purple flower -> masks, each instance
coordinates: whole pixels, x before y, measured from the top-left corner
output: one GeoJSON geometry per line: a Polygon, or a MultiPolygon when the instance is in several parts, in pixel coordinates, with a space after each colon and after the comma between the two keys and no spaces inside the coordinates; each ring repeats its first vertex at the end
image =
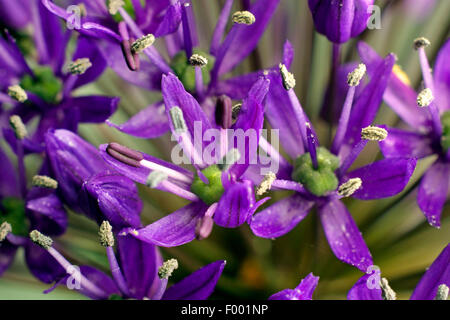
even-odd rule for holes
{"type": "Polygon", "coordinates": [[[331,41],[338,44],[346,42],[351,38],[356,37],[363,32],[367,25],[371,12],[369,9],[373,4],[375,0],[341,0],[337,1],[333,0],[308,0],[309,7],[311,11],[315,26],[318,32],[326,36],[331,41]]]}
{"type": "MultiPolygon", "coordinates": [[[[253,51],[262,35],[278,5],[279,0],[257,0],[248,10],[247,15],[251,14],[255,19],[247,23],[234,23],[229,32],[224,39],[225,28],[230,17],[233,1],[227,0],[215,27],[208,54],[198,48],[198,37],[192,7],[189,1],[175,1],[167,10],[164,16],[168,21],[172,21],[170,31],[158,35],[151,30],[144,30],[137,21],[133,21],[125,9],[121,8],[119,12],[123,20],[115,28],[122,32],[118,34],[114,33],[113,41],[97,41],[98,47],[102,51],[110,66],[122,77],[132,83],[149,90],[161,90],[161,74],[175,73],[182,82],[186,90],[192,93],[205,111],[213,109],[216,98],[224,94],[233,99],[242,99],[246,97],[251,87],[262,75],[263,71],[256,72],[241,76],[222,80],[223,76],[233,69],[253,51]],[[136,39],[147,33],[152,33],[157,38],[163,35],[171,62],[165,61],[155,47],[151,46],[144,50],[151,62],[140,61],[140,72],[131,72],[123,58],[123,50],[117,45],[125,40],[129,31],[136,39]],[[208,61],[205,66],[194,66],[189,59],[195,54],[199,55],[208,61]]],[[[154,138],[166,133],[169,129],[168,119],[164,115],[163,102],[157,102],[150,105],[123,124],[117,125],[107,120],[107,123],[125,133],[141,138],[154,138]]],[[[67,20],[68,16],[62,9],[55,6],[52,2],[46,0],[42,2],[54,13],[67,20]]],[[[105,24],[98,30],[90,24],[88,30],[82,27],[79,31],[84,32],[95,30],[94,36],[102,38],[112,38],[104,35],[105,24]]],[[[146,5],[150,7],[160,2],[148,1],[146,5]]],[[[163,3],[168,5],[169,1],[162,1],[160,6],[163,11],[163,3]]],[[[133,9],[138,14],[139,9],[133,9]]],[[[125,61],[131,61],[130,56],[125,61]]],[[[114,28],[108,32],[114,32],[114,28]]]]}
{"type": "MultiPolygon", "coordinates": [[[[409,130],[385,127],[389,133],[387,139],[379,144],[384,157],[415,157],[421,159],[435,154],[438,158],[428,169],[421,180],[418,190],[417,202],[430,224],[435,227],[440,227],[440,216],[448,194],[450,177],[450,81],[449,77],[450,71],[446,58],[450,53],[450,40],[448,40],[440,50],[432,74],[426,56],[424,46],[419,46],[418,51],[425,85],[425,89],[418,96],[410,85],[407,77],[403,71],[397,66],[391,74],[388,86],[384,96],[386,103],[410,126],[409,130]]],[[[360,54],[364,62],[375,62],[380,60],[376,52],[364,43],[359,43],[360,54]]],[[[426,44],[427,39],[417,39],[416,44],[426,44]]],[[[374,69],[369,69],[369,74],[373,73],[374,69]]]]}
{"type": "MultiPolygon", "coordinates": [[[[327,238],[333,252],[339,259],[364,271],[372,264],[372,257],[352,217],[340,198],[351,196],[363,200],[376,199],[393,196],[403,190],[414,171],[416,159],[404,158],[381,160],[352,171],[348,172],[352,164],[369,140],[382,140],[386,133],[382,128],[370,126],[378,108],[394,62],[394,56],[390,55],[379,62],[367,66],[377,71],[354,101],[356,89],[364,74],[365,66],[361,65],[344,79],[349,85],[338,128],[330,151],[319,145],[313,128],[309,123],[293,90],[295,80],[284,64],[280,65],[280,72],[270,71],[271,86],[268,94],[266,115],[273,128],[279,128],[281,141],[284,149],[291,158],[295,159],[292,165],[273,148],[265,147],[268,154],[279,163],[279,170],[275,178],[267,184],[267,176],[260,185],[266,189],[293,190],[295,194],[279,201],[253,216],[250,222],[251,230],[258,236],[266,238],[275,238],[287,233],[303,220],[314,205],[318,207],[318,213],[327,238]]],[[[285,56],[284,61],[292,62],[292,51],[286,50],[289,54],[289,59],[285,56]]],[[[251,174],[256,179],[261,182],[261,178],[251,174]]]]}
{"type": "MultiPolygon", "coordinates": [[[[216,261],[196,271],[180,281],[167,288],[168,279],[178,267],[177,260],[171,259],[164,262],[158,248],[153,245],[134,238],[128,235],[117,237],[118,252],[114,253],[114,245],[115,241],[109,224],[105,222],[101,225],[100,234],[101,245],[105,246],[111,271],[112,277],[99,270],[89,266],[80,266],[78,270],[72,265],[50,245],[45,245],[48,252],[55,258],[59,265],[65,269],[68,274],[56,282],[54,286],[43,293],[49,293],[59,285],[68,285],[71,278],[79,279],[79,287],[73,288],[91,299],[125,299],[176,300],[203,300],[208,298],[212,293],[221,275],[226,261],[216,261]]],[[[37,242],[41,241],[42,237],[50,239],[42,235],[38,235],[37,242]]]]}
{"type": "Polygon", "coordinates": [[[115,229],[119,230],[125,227],[141,227],[139,215],[142,208],[142,202],[138,195],[137,189],[133,181],[128,178],[117,173],[113,168],[106,164],[98,153],[97,149],[74,133],[69,131],[60,129],[61,130],[49,131],[45,136],[46,150],[50,163],[52,176],[59,182],[58,190],[65,202],[74,210],[81,211],[98,223],[108,219],[115,229]]]}
{"type": "MultiPolygon", "coordinates": [[[[202,239],[209,235],[215,222],[219,226],[232,228],[244,224],[263,201],[256,202],[252,182],[241,178],[256,151],[251,149],[251,143],[245,143],[236,150],[234,140],[230,142],[228,130],[210,122],[196,100],[184,88],[177,76],[170,74],[163,77],[162,87],[167,116],[171,119],[170,126],[173,135],[196,170],[196,174],[180,167],[114,143],[100,147],[103,157],[121,173],[139,183],[174,194],[193,202],[179,210],[139,230],[129,229],[125,231],[137,238],[161,246],[177,246],[191,241],[195,238],[202,239]],[[215,128],[219,136],[215,138],[225,142],[212,144],[204,141],[208,131],[215,128]],[[210,145],[221,146],[213,151],[210,159],[204,158],[210,145]]],[[[263,110],[262,103],[269,87],[269,81],[261,77],[254,85],[241,106],[241,110],[235,124],[231,125],[231,129],[243,131],[253,130],[256,140],[263,125],[263,110]]],[[[231,103],[224,103],[217,118],[223,123],[232,123],[231,103]]]]}
{"type": "Polygon", "coordinates": [[[0,103],[8,103],[14,105],[11,109],[1,113],[0,118],[0,124],[3,129],[4,136],[14,149],[14,140],[7,121],[11,115],[19,115],[26,125],[35,119],[40,119],[35,132],[28,138],[24,140],[25,153],[43,151],[43,137],[47,130],[62,128],[76,131],[79,123],[102,123],[116,110],[119,99],[114,97],[98,96],[89,96],[73,97],[72,92],[78,88],[97,79],[106,67],[106,63],[99,51],[87,37],[79,37],[76,48],[71,61],[66,62],[66,50],[70,36],[70,32],[63,32],[58,18],[49,12],[40,2],[32,1],[31,5],[34,41],[37,51],[39,64],[32,68],[29,67],[13,38],[6,32],[5,37],[0,37],[0,49],[3,58],[0,64],[0,70],[5,76],[0,81],[0,103]],[[52,29],[51,33],[46,31],[52,29]]]}
{"type": "MultiPolygon", "coordinates": [[[[447,300],[449,287],[450,287],[450,245],[447,245],[436,259],[426,271],[417,285],[410,298],[412,300],[429,300],[440,299],[447,300]]],[[[372,275],[367,274],[360,278],[357,282],[351,289],[348,294],[348,300],[381,300],[391,298],[395,298],[395,293],[388,285],[386,280],[381,281],[381,285],[375,286],[380,280],[380,272],[372,275]]]]}
{"type": "Polygon", "coordinates": [[[318,283],[319,279],[311,273],[306,276],[295,289],[286,289],[272,295],[268,300],[312,300],[312,296],[315,289],[318,283]]]}

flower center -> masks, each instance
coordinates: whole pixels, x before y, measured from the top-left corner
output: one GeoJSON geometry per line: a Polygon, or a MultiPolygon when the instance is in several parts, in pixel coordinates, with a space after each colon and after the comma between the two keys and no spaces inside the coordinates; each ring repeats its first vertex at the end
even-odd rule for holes
{"type": "Polygon", "coordinates": [[[445,152],[450,149],[450,111],[447,111],[442,115],[441,120],[443,130],[442,131],[441,141],[441,145],[445,152]]]}
{"type": "Polygon", "coordinates": [[[20,85],[24,90],[29,91],[35,94],[41,98],[48,103],[52,103],[56,102],[58,94],[59,94],[62,88],[62,83],[53,73],[52,69],[48,67],[43,67],[39,66],[33,69],[34,77],[27,74],[21,79],[20,85]]]}
{"type": "MultiPolygon", "coordinates": [[[[190,92],[194,92],[196,87],[195,78],[195,66],[192,65],[186,55],[185,51],[183,50],[175,55],[171,61],[170,66],[174,72],[178,77],[183,84],[185,89],[190,92]]],[[[211,79],[210,76],[210,72],[214,66],[215,58],[212,56],[198,49],[194,48],[193,53],[198,55],[207,59],[207,64],[201,69],[202,73],[203,83],[206,87],[210,83],[211,79]]]]}
{"type": "Polygon", "coordinates": [[[222,172],[217,165],[212,165],[202,170],[203,175],[207,178],[209,183],[207,185],[197,174],[195,177],[191,186],[191,191],[199,197],[202,201],[208,205],[212,205],[214,203],[219,201],[224,191],[221,179],[222,172]]]}
{"type": "Polygon", "coordinates": [[[323,147],[317,147],[317,162],[318,164],[317,169],[314,168],[310,153],[306,153],[295,160],[294,168],[292,176],[292,179],[300,183],[311,193],[317,196],[322,196],[330,191],[336,190],[339,182],[334,172],[339,166],[339,159],[325,148],[323,147]]]}
{"type": "Polygon", "coordinates": [[[19,199],[15,198],[3,198],[0,204],[0,225],[6,221],[11,225],[13,234],[23,236],[27,236],[29,227],[28,226],[25,214],[25,209],[23,201],[19,199]]]}

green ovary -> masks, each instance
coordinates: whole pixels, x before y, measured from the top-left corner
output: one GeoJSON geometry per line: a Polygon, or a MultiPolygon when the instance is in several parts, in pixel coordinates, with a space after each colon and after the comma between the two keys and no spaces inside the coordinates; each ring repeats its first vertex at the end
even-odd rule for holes
{"type": "Polygon", "coordinates": [[[45,101],[49,103],[55,103],[60,92],[62,88],[62,84],[60,80],[54,76],[52,69],[48,67],[37,67],[33,69],[34,77],[27,74],[22,79],[20,85],[24,90],[34,93],[45,101]]]}
{"type": "Polygon", "coordinates": [[[212,204],[219,201],[224,192],[224,189],[222,184],[221,177],[222,172],[220,170],[216,165],[214,165],[202,170],[202,172],[208,180],[209,184],[205,184],[197,174],[191,186],[191,191],[199,197],[202,201],[208,205],[212,204]]]}
{"type": "Polygon", "coordinates": [[[0,226],[4,221],[8,222],[11,226],[13,234],[21,236],[27,236],[29,227],[26,220],[24,203],[22,200],[15,198],[5,198],[1,201],[0,210],[0,226]]]}
{"type": "Polygon", "coordinates": [[[441,145],[445,152],[446,151],[450,149],[450,111],[447,111],[442,115],[441,120],[443,130],[441,140],[441,145]]]}
{"type": "Polygon", "coordinates": [[[292,179],[302,184],[308,191],[317,196],[322,196],[330,191],[336,190],[339,182],[334,172],[339,166],[339,160],[336,156],[332,154],[326,149],[320,146],[317,150],[318,168],[314,169],[311,158],[309,153],[306,153],[296,159],[294,166],[294,170],[292,175],[292,179]]]}
{"type": "MultiPolygon", "coordinates": [[[[184,50],[177,53],[173,58],[170,64],[170,66],[174,72],[183,84],[185,89],[190,92],[195,92],[195,68],[189,64],[188,59],[184,50]]],[[[208,64],[200,70],[202,70],[203,85],[207,86],[210,82],[210,72],[214,65],[215,58],[212,56],[201,51],[197,49],[193,49],[193,54],[198,54],[204,57],[208,60],[208,64]]]]}

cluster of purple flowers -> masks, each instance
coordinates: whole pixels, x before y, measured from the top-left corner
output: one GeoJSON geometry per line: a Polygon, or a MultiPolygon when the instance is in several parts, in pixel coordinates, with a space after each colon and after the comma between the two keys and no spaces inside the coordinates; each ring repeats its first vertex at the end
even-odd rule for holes
{"type": "MultiPolygon", "coordinates": [[[[351,197],[362,201],[396,196],[406,188],[419,159],[435,154],[436,160],[425,172],[418,188],[417,202],[432,227],[438,228],[450,186],[450,66],[445,60],[450,54],[450,40],[441,48],[432,73],[426,56],[427,38],[418,38],[414,44],[419,56],[424,82],[423,90],[417,94],[397,66],[394,53],[382,58],[364,42],[357,43],[360,63],[337,65],[325,99],[339,111],[335,136],[329,148],[322,146],[295,92],[295,77],[289,70],[294,59],[294,49],[288,40],[284,44],[282,59],[272,67],[237,76],[226,76],[255,49],[280,1],[276,0],[241,1],[245,10],[232,13],[233,0],[226,0],[214,30],[208,50],[200,50],[192,2],[188,0],[141,1],[137,0],[17,1],[1,0],[3,29],[0,40],[0,122],[2,139],[18,161],[15,167],[5,149],[0,149],[0,275],[10,266],[19,247],[24,247],[27,266],[36,278],[54,286],[45,293],[76,278],[80,283],[79,292],[93,299],[206,299],[212,294],[225,266],[225,261],[214,261],[167,288],[169,276],[179,266],[175,258],[164,261],[158,247],[172,247],[208,238],[215,225],[232,229],[247,223],[256,237],[276,238],[288,233],[315,208],[332,252],[340,260],[365,273],[349,292],[348,299],[392,299],[396,296],[384,278],[376,280],[373,289],[367,286],[372,274],[365,274],[375,263],[362,235],[342,199],[351,197]],[[61,236],[68,227],[67,208],[98,222],[100,242],[106,249],[111,276],[91,266],[75,267],[56,249],[50,236],[61,236]],[[105,123],[122,132],[138,138],[153,139],[170,132],[192,165],[192,170],[113,142],[95,147],[77,134],[78,123],[105,123]],[[130,84],[162,94],[162,100],[150,105],[124,123],[116,124],[108,120],[118,107],[119,97],[74,95],[74,90],[96,80],[108,67],[130,84]],[[214,128],[222,140],[227,140],[229,130],[257,131],[256,143],[278,167],[278,171],[261,174],[267,166],[260,161],[250,162],[254,150],[249,142],[239,148],[236,141],[222,145],[211,164],[197,152],[195,137],[198,123],[202,135],[214,128]],[[187,199],[189,204],[148,225],[143,225],[139,216],[143,207],[135,182],[187,199]],[[374,124],[379,107],[384,100],[411,129],[407,130],[374,124]],[[11,32],[32,25],[37,60],[25,59],[20,41],[11,32]],[[384,158],[356,169],[350,168],[369,141],[378,142],[384,158]],[[279,132],[285,157],[261,135],[265,120],[279,132]],[[37,153],[44,159],[37,175],[28,183],[24,157],[37,153]],[[292,195],[274,202],[263,195],[270,190],[289,190],[292,195]],[[162,52],[153,44],[164,42],[166,52],[162,52]],[[75,38],[75,50],[69,48],[71,38],[75,38]],[[61,19],[72,28],[62,28],[61,19]],[[72,5],[79,10],[65,10],[72,5]]],[[[319,1],[308,0],[316,30],[332,41],[335,48],[364,32],[374,0],[319,1]]],[[[446,299],[450,283],[450,248],[448,244],[422,278],[411,299],[446,299]]],[[[294,289],[287,289],[273,295],[269,299],[310,300],[320,278],[311,273],[294,289]]],[[[201,141],[201,149],[208,149],[209,142],[201,141]]]]}

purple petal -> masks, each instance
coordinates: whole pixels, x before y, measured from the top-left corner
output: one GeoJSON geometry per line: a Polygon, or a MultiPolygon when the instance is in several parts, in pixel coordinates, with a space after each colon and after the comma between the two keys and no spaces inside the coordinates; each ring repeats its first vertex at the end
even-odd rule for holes
{"type": "MultiPolygon", "coordinates": [[[[12,36],[5,30],[6,35],[6,39],[0,36],[0,68],[4,69],[9,71],[7,72],[12,74],[9,76],[15,76],[20,77],[27,73],[32,74],[31,70],[28,66],[26,62],[24,57],[21,52],[12,36]]],[[[8,83],[9,85],[10,80],[9,78],[8,83]]]]}
{"type": "Polygon", "coordinates": [[[295,194],[284,199],[278,201],[274,204],[253,216],[250,225],[251,229],[255,235],[265,238],[273,238],[281,236],[287,233],[295,227],[308,213],[314,204],[314,202],[308,201],[299,195],[295,194]]]}
{"type": "Polygon", "coordinates": [[[2,177],[0,181],[0,194],[4,197],[20,197],[20,192],[15,168],[14,168],[7,155],[3,151],[0,147],[0,163],[2,164],[0,167],[0,176],[2,177]]]}
{"type": "Polygon", "coordinates": [[[358,228],[355,223],[352,217],[343,203],[338,200],[334,200],[327,203],[319,209],[319,215],[329,244],[333,252],[339,260],[356,267],[362,271],[365,272],[369,266],[373,264],[371,255],[358,228]]]}
{"type": "Polygon", "coordinates": [[[309,275],[305,277],[295,289],[286,289],[279,292],[271,296],[268,300],[312,300],[312,296],[315,289],[319,281],[319,277],[314,276],[312,272],[309,275]]]}
{"type": "Polygon", "coordinates": [[[107,66],[106,61],[101,53],[92,39],[84,36],[79,36],[77,44],[77,48],[72,59],[75,60],[81,58],[88,58],[93,65],[83,74],[78,76],[77,80],[75,83],[74,88],[77,88],[91,82],[95,81],[103,72],[107,66]]]}
{"type": "Polygon", "coordinates": [[[249,11],[252,12],[256,19],[254,24],[250,25],[245,25],[235,24],[232,28],[219,49],[213,72],[219,76],[231,70],[251,53],[256,46],[278,5],[279,0],[257,0],[252,6],[249,11]]]}
{"type": "Polygon", "coordinates": [[[10,243],[10,242],[6,240],[0,243],[0,277],[6,271],[14,260],[15,255],[18,247],[15,245],[10,243]]]}
{"type": "MultiPolygon", "coordinates": [[[[170,73],[167,75],[163,75],[162,80],[162,92],[166,109],[167,116],[170,120],[170,110],[177,105],[183,111],[183,115],[189,132],[192,138],[195,136],[194,131],[194,122],[201,124],[201,132],[203,138],[206,130],[212,128],[211,124],[200,106],[193,96],[186,91],[178,78],[174,74],[170,73]]],[[[168,122],[172,131],[175,135],[175,129],[171,121],[168,122]]]]}
{"type": "Polygon", "coordinates": [[[424,213],[429,223],[435,227],[440,227],[440,219],[442,210],[447,198],[450,182],[449,184],[450,172],[450,164],[438,160],[427,170],[422,179],[419,188],[417,199],[418,204],[420,208],[424,213]]]}
{"type": "Polygon", "coordinates": [[[136,232],[131,231],[130,234],[143,241],[164,247],[170,247],[179,246],[195,239],[195,230],[199,219],[203,216],[207,209],[207,206],[200,201],[198,201],[190,204],[141,229],[136,232]]]}
{"type": "Polygon", "coordinates": [[[223,227],[232,228],[239,226],[245,223],[255,204],[254,190],[251,181],[244,181],[242,182],[233,184],[231,187],[227,188],[220,200],[214,215],[214,222],[218,225],[223,227]]]}
{"type": "Polygon", "coordinates": [[[60,235],[64,233],[67,227],[68,223],[67,213],[60,199],[53,190],[44,190],[41,188],[32,188],[27,196],[26,208],[32,212],[29,215],[31,221],[32,229],[36,229],[47,235],[60,235]]]}
{"type": "Polygon", "coordinates": [[[213,94],[217,96],[224,94],[235,100],[241,100],[245,98],[248,94],[251,88],[259,78],[263,76],[263,71],[258,71],[256,72],[250,73],[233,77],[226,80],[220,81],[214,86],[214,90],[213,94]]]}
{"type": "Polygon", "coordinates": [[[118,236],[118,251],[120,255],[120,263],[131,297],[141,300],[145,297],[149,297],[148,295],[152,286],[154,281],[160,281],[158,276],[157,253],[157,248],[153,245],[134,238],[131,236],[118,236]]]}
{"type": "Polygon", "coordinates": [[[226,262],[218,260],[196,271],[177,283],[168,288],[162,298],[164,300],[205,300],[212,294],[225,266],[226,262]]]}
{"type": "Polygon", "coordinates": [[[450,109],[450,67],[448,63],[448,57],[450,54],[450,40],[447,40],[445,44],[441,48],[438,54],[434,68],[434,81],[435,95],[438,107],[442,113],[450,109]]]}
{"type": "Polygon", "coordinates": [[[428,136],[419,133],[392,128],[385,126],[380,126],[388,131],[388,135],[386,139],[380,142],[380,148],[384,156],[388,158],[398,157],[423,158],[434,153],[431,147],[432,141],[428,136]]]}
{"type": "Polygon", "coordinates": [[[181,22],[181,16],[182,18],[181,9],[181,4],[178,2],[174,3],[176,4],[170,5],[163,17],[163,19],[159,25],[157,30],[154,32],[155,37],[162,37],[169,34],[176,32],[181,22]]]}
{"type": "Polygon", "coordinates": [[[417,160],[414,158],[394,158],[381,160],[355,170],[347,174],[347,178],[343,179],[346,180],[352,178],[360,178],[362,181],[362,185],[352,196],[358,199],[366,200],[384,198],[394,196],[403,190],[408,183],[414,171],[417,160]]]}
{"type": "Polygon", "coordinates": [[[444,284],[448,287],[450,287],[450,245],[447,245],[437,258],[427,270],[416,287],[411,297],[411,300],[433,300],[436,296],[438,285],[444,284]]]}
{"type": "Polygon", "coordinates": [[[158,137],[166,133],[169,129],[169,125],[167,117],[164,106],[162,102],[157,102],[159,103],[152,104],[148,106],[135,115],[131,117],[128,121],[120,125],[117,125],[107,120],[107,124],[127,134],[140,138],[149,139],[158,137]]]}
{"type": "Polygon", "coordinates": [[[51,283],[62,277],[66,275],[66,272],[50,254],[46,250],[35,244],[30,241],[29,240],[25,246],[25,257],[27,265],[33,275],[41,281],[45,283],[51,283]]]}
{"type": "Polygon", "coordinates": [[[366,274],[361,277],[349,291],[347,297],[348,300],[383,300],[382,296],[382,292],[380,288],[369,288],[369,282],[371,277],[376,277],[375,281],[380,282],[380,277],[379,273],[377,274],[366,274]]]}
{"type": "Polygon", "coordinates": [[[136,186],[133,181],[126,177],[117,173],[105,172],[93,176],[83,184],[83,188],[91,198],[87,209],[92,217],[99,223],[106,219],[110,222],[113,227],[118,230],[128,227],[132,227],[137,228],[141,226],[140,219],[140,213],[142,209],[142,201],[140,200],[136,186]]]}
{"type": "MultiPolygon", "coordinates": [[[[417,94],[411,86],[403,82],[403,81],[396,72],[392,72],[385,92],[383,98],[390,107],[407,123],[414,128],[426,127],[429,117],[427,110],[422,109],[417,106],[417,94]]],[[[358,42],[358,51],[362,61],[368,66],[368,74],[371,77],[376,75],[377,68],[376,64],[382,61],[382,58],[370,46],[363,42],[358,42]]]]}
{"type": "Polygon", "coordinates": [[[102,123],[112,115],[116,111],[120,98],[115,97],[97,96],[85,96],[81,97],[70,98],[64,102],[64,108],[71,108],[79,110],[79,122],[94,123],[102,123]]]}
{"type": "Polygon", "coordinates": [[[30,9],[29,5],[28,0],[18,0],[14,1],[8,0],[0,0],[0,6],[2,9],[0,12],[0,19],[4,25],[8,27],[17,29],[24,28],[30,22],[31,18],[30,9]]]}
{"type": "Polygon", "coordinates": [[[348,126],[345,140],[347,147],[340,154],[341,158],[345,158],[345,153],[349,152],[352,148],[355,145],[360,141],[361,129],[372,124],[382,100],[384,92],[387,86],[393,66],[395,62],[395,56],[392,53],[379,63],[375,63],[376,71],[370,81],[363,90],[355,102],[352,111],[348,126]]]}

